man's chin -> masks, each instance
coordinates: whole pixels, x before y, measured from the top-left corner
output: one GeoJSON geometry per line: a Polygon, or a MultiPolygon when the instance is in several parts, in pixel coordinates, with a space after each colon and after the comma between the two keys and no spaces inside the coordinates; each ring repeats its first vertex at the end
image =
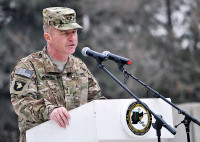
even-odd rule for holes
{"type": "Polygon", "coordinates": [[[75,50],[70,50],[72,51],[67,51],[69,52],[65,53],[69,55],[74,54],[75,50]]]}

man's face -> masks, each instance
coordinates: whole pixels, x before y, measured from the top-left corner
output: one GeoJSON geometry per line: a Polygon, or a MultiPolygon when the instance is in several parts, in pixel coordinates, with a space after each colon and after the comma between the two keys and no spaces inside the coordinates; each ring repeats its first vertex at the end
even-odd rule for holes
{"type": "Polygon", "coordinates": [[[69,30],[65,31],[61,31],[54,28],[51,31],[50,36],[50,40],[48,42],[49,46],[55,50],[58,54],[63,54],[67,55],[67,56],[72,54],[74,53],[78,43],[78,40],[77,29],[69,30]]]}

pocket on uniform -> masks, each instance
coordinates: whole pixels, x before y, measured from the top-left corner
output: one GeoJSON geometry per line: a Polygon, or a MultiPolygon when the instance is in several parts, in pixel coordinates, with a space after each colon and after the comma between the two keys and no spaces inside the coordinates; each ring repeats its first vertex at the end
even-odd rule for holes
{"type": "Polygon", "coordinates": [[[58,82],[55,76],[51,75],[52,76],[48,75],[42,75],[41,78],[41,80],[38,85],[38,89],[39,95],[38,93],[38,98],[44,98],[53,103],[54,104],[56,103],[55,96],[55,95],[58,91],[58,82]]]}

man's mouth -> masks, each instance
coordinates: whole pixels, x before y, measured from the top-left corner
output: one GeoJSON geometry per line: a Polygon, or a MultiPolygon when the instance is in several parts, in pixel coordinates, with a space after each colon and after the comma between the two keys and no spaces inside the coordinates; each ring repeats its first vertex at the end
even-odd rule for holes
{"type": "Polygon", "coordinates": [[[71,45],[67,45],[70,46],[75,46],[75,44],[69,44],[71,45]]]}

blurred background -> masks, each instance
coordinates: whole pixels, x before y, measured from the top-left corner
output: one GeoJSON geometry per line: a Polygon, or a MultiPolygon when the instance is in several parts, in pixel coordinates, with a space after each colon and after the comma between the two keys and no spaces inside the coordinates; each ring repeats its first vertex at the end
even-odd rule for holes
{"type": "MultiPolygon", "coordinates": [[[[98,68],[97,63],[92,57],[84,57],[81,53],[82,48],[87,46],[96,51],[101,52],[107,50],[115,54],[131,59],[133,63],[125,68],[136,77],[167,98],[171,98],[173,103],[179,104],[199,102],[200,100],[200,2],[199,0],[105,0],[39,0],[0,0],[0,93],[0,142],[17,142],[19,134],[17,123],[17,117],[10,103],[9,84],[9,76],[18,60],[32,53],[43,49],[46,44],[43,35],[42,9],[47,7],[56,6],[63,6],[73,8],[77,13],[77,20],[84,28],[78,31],[79,37],[79,43],[75,55],[83,60],[96,78],[101,86],[103,95],[110,99],[116,99],[133,98],[102,70],[98,68]]],[[[126,84],[127,87],[140,98],[152,97],[152,93],[147,90],[135,80],[129,78],[126,84]]],[[[124,83],[124,76],[115,62],[109,61],[103,62],[104,66],[124,83]]]]}

